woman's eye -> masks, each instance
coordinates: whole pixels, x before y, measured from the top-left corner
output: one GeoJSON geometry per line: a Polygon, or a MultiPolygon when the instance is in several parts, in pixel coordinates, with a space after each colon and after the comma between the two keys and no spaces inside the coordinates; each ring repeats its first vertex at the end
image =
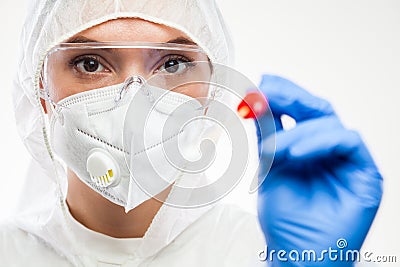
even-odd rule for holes
{"type": "Polygon", "coordinates": [[[81,72],[91,73],[102,72],[103,72],[107,70],[97,59],[88,57],[80,60],[75,63],[76,64],[76,68],[81,72]]]}
{"type": "Polygon", "coordinates": [[[174,74],[179,73],[183,71],[187,68],[189,63],[187,60],[179,59],[170,59],[166,61],[165,61],[161,67],[160,66],[160,71],[169,73],[170,74],[174,74]]]}

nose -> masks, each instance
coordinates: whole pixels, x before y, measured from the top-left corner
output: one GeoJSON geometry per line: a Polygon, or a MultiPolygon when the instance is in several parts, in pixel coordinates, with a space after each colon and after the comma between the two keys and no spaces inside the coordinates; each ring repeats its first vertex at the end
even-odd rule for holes
{"type": "Polygon", "coordinates": [[[142,79],[148,80],[152,74],[151,72],[152,64],[154,64],[155,59],[152,58],[150,54],[147,50],[135,49],[124,49],[120,51],[121,59],[121,63],[119,71],[120,72],[119,79],[121,79],[121,82],[127,81],[132,77],[139,77],[142,79]]]}

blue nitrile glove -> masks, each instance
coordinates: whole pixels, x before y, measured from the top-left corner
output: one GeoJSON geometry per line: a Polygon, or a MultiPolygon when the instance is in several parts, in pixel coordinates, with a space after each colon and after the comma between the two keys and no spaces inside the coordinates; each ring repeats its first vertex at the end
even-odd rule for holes
{"type": "MultiPolygon", "coordinates": [[[[273,256],[271,266],[353,266],[351,253],[346,256],[346,250],[360,249],[377,211],[382,195],[382,178],[370,154],[358,133],[347,129],[343,126],[328,102],[312,95],[295,84],[281,77],[265,75],[259,87],[267,97],[276,125],[276,155],[270,171],[263,164],[271,154],[266,144],[271,141],[271,135],[262,137],[263,149],[260,156],[261,164],[260,178],[267,176],[259,189],[258,204],[258,215],[268,246],[266,253],[273,256]],[[295,119],[296,127],[286,131],[281,128],[280,117],[283,113],[295,119]],[[278,259],[278,250],[285,250],[280,255],[281,260],[278,259]],[[316,251],[316,262],[314,257],[309,250],[316,251]],[[339,261],[342,253],[344,261],[339,261]],[[307,253],[311,254],[309,262],[307,253]],[[328,251],[321,255],[322,250],[328,251]],[[334,254],[338,256],[336,262],[334,254]],[[324,261],[317,260],[323,257],[324,261]]],[[[260,118],[261,129],[268,127],[267,116],[260,118]]]]}

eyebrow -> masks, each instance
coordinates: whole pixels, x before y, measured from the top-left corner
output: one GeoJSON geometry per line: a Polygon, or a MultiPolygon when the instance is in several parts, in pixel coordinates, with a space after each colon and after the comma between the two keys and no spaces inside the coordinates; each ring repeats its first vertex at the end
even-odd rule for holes
{"type": "Polygon", "coordinates": [[[196,43],[184,37],[180,37],[167,41],[167,43],[183,44],[190,45],[197,45],[196,43]]]}
{"type": "MultiPolygon", "coordinates": [[[[84,36],[76,36],[78,37],[73,37],[67,40],[68,43],[91,43],[93,42],[100,43],[102,42],[92,39],[88,38],[84,36]]],[[[197,45],[196,43],[184,37],[179,37],[175,38],[168,41],[166,43],[180,44],[189,45],[197,45]]]]}
{"type": "Polygon", "coordinates": [[[98,42],[98,41],[84,37],[85,36],[76,36],[78,37],[73,37],[67,40],[66,42],[69,43],[83,43],[98,42]]]}

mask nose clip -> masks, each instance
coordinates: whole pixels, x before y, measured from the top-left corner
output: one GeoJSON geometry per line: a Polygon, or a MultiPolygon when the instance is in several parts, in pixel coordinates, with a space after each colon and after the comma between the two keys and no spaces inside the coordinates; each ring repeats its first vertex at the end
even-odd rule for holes
{"type": "Polygon", "coordinates": [[[126,79],[122,87],[117,95],[115,99],[116,104],[117,103],[122,100],[128,89],[132,86],[135,88],[139,88],[143,86],[145,82],[145,80],[142,76],[138,75],[134,75],[136,76],[131,76],[126,79]]]}

